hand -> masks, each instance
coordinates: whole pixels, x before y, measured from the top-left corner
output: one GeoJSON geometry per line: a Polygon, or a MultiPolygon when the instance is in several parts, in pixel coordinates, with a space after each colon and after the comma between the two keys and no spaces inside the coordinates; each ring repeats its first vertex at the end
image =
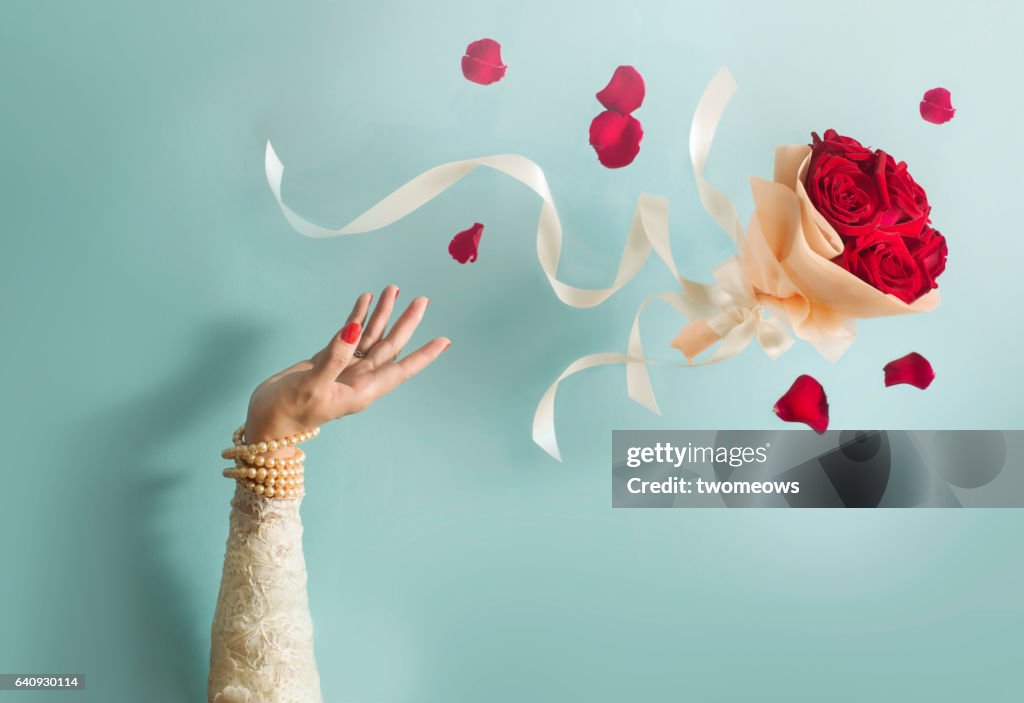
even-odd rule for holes
{"type": "Polygon", "coordinates": [[[420,297],[413,300],[385,336],[384,331],[393,309],[399,288],[392,285],[384,289],[367,324],[366,317],[373,295],[366,292],[358,298],[346,323],[324,348],[307,360],[301,361],[269,378],[257,387],[250,400],[246,425],[246,439],[250,442],[272,439],[320,426],[330,421],[362,410],[431,364],[451,344],[447,338],[435,338],[398,361],[398,356],[420,322],[428,305],[428,298],[420,297]]]}

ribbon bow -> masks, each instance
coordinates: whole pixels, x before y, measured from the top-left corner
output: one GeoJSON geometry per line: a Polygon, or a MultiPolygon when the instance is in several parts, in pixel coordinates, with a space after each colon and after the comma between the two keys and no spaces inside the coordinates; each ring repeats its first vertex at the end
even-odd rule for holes
{"type": "Polygon", "coordinates": [[[739,260],[733,256],[714,270],[717,286],[708,286],[718,303],[711,303],[713,314],[702,317],[698,314],[687,315],[692,321],[680,331],[671,346],[678,348],[690,361],[714,342],[721,340],[721,344],[709,360],[720,360],[733,356],[741,351],[755,339],[770,358],[778,358],[794,343],[782,322],[776,317],[770,315],[770,309],[759,300],[756,293],[744,275],[739,260]]]}

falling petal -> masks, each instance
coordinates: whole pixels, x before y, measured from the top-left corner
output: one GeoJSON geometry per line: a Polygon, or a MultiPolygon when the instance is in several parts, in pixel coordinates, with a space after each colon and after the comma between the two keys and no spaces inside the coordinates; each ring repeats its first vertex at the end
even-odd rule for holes
{"type": "Polygon", "coordinates": [[[482,223],[475,223],[472,227],[456,234],[449,243],[448,250],[451,256],[462,265],[468,262],[475,262],[478,257],[478,250],[484,227],[482,223]]]}
{"type": "Polygon", "coordinates": [[[590,143],[595,150],[600,161],[605,167],[613,169],[630,165],[639,152],[643,133],[641,122],[630,115],[624,115],[610,110],[606,110],[593,119],[590,128],[590,143]]]}
{"type": "Polygon", "coordinates": [[[884,370],[886,387],[901,384],[908,384],[923,390],[930,386],[935,377],[934,369],[928,360],[919,353],[914,352],[885,364],[884,370]]]}
{"type": "Polygon", "coordinates": [[[773,410],[780,419],[787,422],[803,422],[820,434],[827,430],[829,419],[829,409],[827,399],[823,388],[817,380],[808,375],[800,375],[790,388],[776,403],[773,410]]]}
{"type": "Polygon", "coordinates": [[[920,113],[923,119],[934,124],[942,124],[950,121],[954,116],[956,111],[951,104],[951,95],[949,90],[940,87],[926,91],[920,104],[920,113]]]}
{"type": "Polygon", "coordinates": [[[607,109],[625,115],[632,112],[640,107],[645,97],[645,86],[643,78],[633,66],[619,66],[615,71],[607,86],[596,94],[598,101],[607,109]]]}
{"type": "Polygon", "coordinates": [[[485,38],[473,42],[469,44],[466,50],[466,55],[493,65],[502,65],[502,61],[500,52],[501,48],[500,43],[493,39],[485,38]]]}
{"type": "Polygon", "coordinates": [[[502,62],[500,52],[500,44],[495,40],[487,38],[475,41],[468,45],[465,55],[462,59],[462,73],[468,80],[483,85],[492,84],[502,79],[505,75],[507,68],[502,62]]]}

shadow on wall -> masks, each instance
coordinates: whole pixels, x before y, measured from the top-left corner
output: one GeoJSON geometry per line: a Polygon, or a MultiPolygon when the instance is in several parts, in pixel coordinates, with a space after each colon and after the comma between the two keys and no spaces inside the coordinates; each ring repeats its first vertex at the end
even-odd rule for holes
{"type": "MultiPolygon", "coordinates": [[[[190,352],[182,345],[182,364],[168,379],[115,412],[88,422],[85,438],[103,459],[94,466],[81,467],[68,482],[76,496],[87,496],[95,519],[89,524],[90,555],[80,569],[68,573],[80,573],[88,592],[100,592],[115,621],[106,620],[103,611],[88,613],[84,627],[75,628],[65,645],[70,652],[93,652],[104,668],[114,667],[106,677],[97,671],[89,685],[93,693],[106,689],[119,700],[174,701],[204,700],[209,657],[209,630],[194,625],[195,612],[204,610],[211,595],[191,592],[185,577],[187,567],[173,549],[173,532],[191,513],[183,487],[193,467],[162,459],[169,439],[198,431],[218,398],[237,394],[239,387],[251,384],[252,378],[243,378],[245,363],[240,363],[238,350],[250,348],[259,341],[259,327],[234,320],[218,320],[206,325],[190,352]],[[115,639],[131,632],[131,641],[105,642],[98,653],[95,633],[113,629],[115,639]],[[144,682],[145,690],[129,691],[116,690],[124,682],[144,682]],[[125,676],[122,669],[135,669],[137,675],[125,676]]],[[[62,504],[73,505],[80,500],[71,495],[62,504]]],[[[217,539],[226,539],[227,521],[217,539]]]]}

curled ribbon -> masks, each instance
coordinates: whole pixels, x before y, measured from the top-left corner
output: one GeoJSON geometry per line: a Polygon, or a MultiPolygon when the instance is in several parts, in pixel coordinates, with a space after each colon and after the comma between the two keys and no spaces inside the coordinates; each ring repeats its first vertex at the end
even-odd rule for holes
{"type": "MultiPolygon", "coordinates": [[[[288,223],[300,234],[314,239],[369,232],[388,226],[421,207],[481,166],[504,173],[532,189],[543,200],[535,238],[540,265],[559,300],[578,309],[598,306],[630,281],[646,263],[652,248],[679,283],[682,291],[667,291],[648,298],[640,306],[633,321],[626,354],[607,353],[592,354],[573,361],[544,393],[535,412],[532,431],[534,441],[553,457],[561,461],[555,433],[554,404],[559,384],[572,375],[597,366],[626,364],[628,397],[659,414],[647,366],[693,367],[712,364],[736,355],[756,339],[768,355],[776,358],[794,343],[778,319],[766,316],[734,256],[715,270],[715,284],[696,283],[680,276],[671,253],[668,225],[668,200],[644,193],[639,196],[614,282],[607,288],[587,289],[571,286],[556,278],[562,246],[562,229],[545,175],[537,164],[518,153],[488,156],[441,164],[413,178],[340,229],[328,229],[304,219],[282,201],[281,189],[284,167],[268,140],[265,153],[265,172],[271,190],[288,223]],[[643,310],[657,300],[668,303],[690,320],[673,343],[687,357],[687,363],[666,363],[645,359],[639,324],[643,310]],[[704,361],[694,362],[693,358],[717,342],[719,346],[704,361]]],[[[706,211],[739,247],[744,232],[733,203],[704,178],[703,173],[720,118],[737,87],[725,67],[708,84],[695,111],[691,125],[689,150],[699,196],[706,211]]]]}
{"type": "MultiPolygon", "coordinates": [[[[284,166],[268,140],[265,152],[265,169],[268,183],[287,221],[300,234],[313,238],[324,238],[370,232],[387,226],[403,218],[440,194],[481,166],[490,168],[516,179],[534,191],[543,201],[536,234],[537,254],[542,268],[558,298],[572,307],[589,308],[601,304],[631,280],[645,264],[653,244],[647,232],[661,220],[667,220],[667,201],[660,197],[644,194],[639,196],[616,276],[611,286],[603,289],[584,289],[565,284],[556,277],[562,246],[562,229],[545,175],[536,163],[519,154],[507,154],[475,158],[439,165],[415,177],[340,229],[328,229],[302,218],[282,201],[281,188],[284,166]]],[[[662,256],[661,242],[656,247],[662,256]]]]}

